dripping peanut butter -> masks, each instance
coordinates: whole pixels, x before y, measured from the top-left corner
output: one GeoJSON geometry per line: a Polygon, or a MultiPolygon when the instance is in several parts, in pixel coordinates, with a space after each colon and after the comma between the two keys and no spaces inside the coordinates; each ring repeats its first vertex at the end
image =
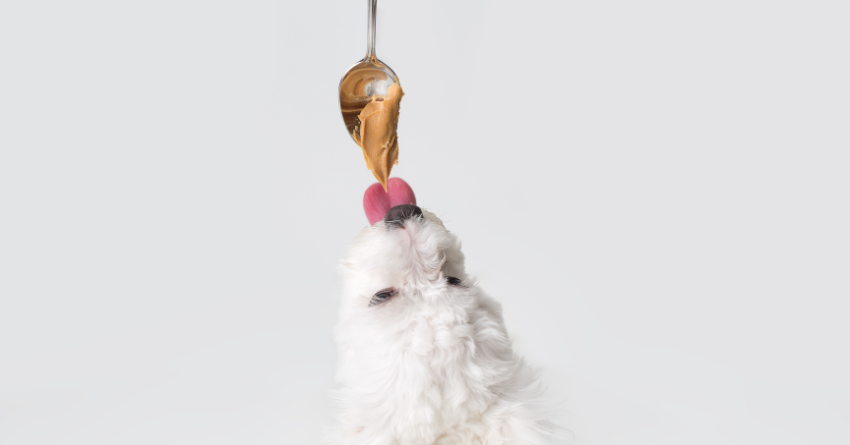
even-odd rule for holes
{"type": "Polygon", "coordinates": [[[355,140],[362,149],[367,166],[385,189],[392,167],[398,163],[398,147],[397,130],[400,107],[400,101],[404,93],[398,83],[394,83],[389,88],[386,97],[378,96],[373,96],[371,101],[362,110],[358,116],[360,124],[353,134],[355,140]]]}

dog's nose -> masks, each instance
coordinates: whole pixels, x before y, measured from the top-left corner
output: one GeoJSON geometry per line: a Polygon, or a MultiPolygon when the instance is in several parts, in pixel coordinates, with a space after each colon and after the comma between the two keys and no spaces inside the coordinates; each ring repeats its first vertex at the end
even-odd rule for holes
{"type": "Polygon", "coordinates": [[[423,215],[422,211],[418,206],[410,204],[405,204],[392,207],[385,216],[384,221],[389,226],[402,227],[405,220],[409,219],[415,216],[421,217],[423,215]]]}

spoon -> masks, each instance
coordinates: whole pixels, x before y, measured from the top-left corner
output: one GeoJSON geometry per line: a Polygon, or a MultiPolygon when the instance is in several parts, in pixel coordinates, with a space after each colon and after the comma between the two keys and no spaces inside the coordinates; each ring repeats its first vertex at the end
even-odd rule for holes
{"type": "Polygon", "coordinates": [[[378,96],[377,100],[382,100],[381,96],[386,97],[390,86],[400,82],[392,69],[376,57],[375,52],[376,18],[377,0],[367,0],[368,6],[367,54],[363,59],[349,69],[341,79],[339,88],[340,106],[342,115],[347,131],[359,146],[360,120],[358,116],[366,105],[373,100],[373,96],[378,96]]]}

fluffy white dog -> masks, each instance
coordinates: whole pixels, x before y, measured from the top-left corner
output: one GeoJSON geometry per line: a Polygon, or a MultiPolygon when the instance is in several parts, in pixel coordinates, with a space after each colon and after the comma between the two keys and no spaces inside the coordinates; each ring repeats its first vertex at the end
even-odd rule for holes
{"type": "Polygon", "coordinates": [[[539,403],[541,388],[535,373],[514,353],[502,319],[500,305],[485,294],[464,271],[464,258],[457,239],[435,215],[414,205],[399,205],[388,211],[384,219],[364,229],[357,237],[342,267],[345,281],[339,322],[334,331],[339,355],[337,379],[341,387],[336,394],[343,407],[342,423],[330,443],[350,445],[544,445],[565,443],[539,403]]]}

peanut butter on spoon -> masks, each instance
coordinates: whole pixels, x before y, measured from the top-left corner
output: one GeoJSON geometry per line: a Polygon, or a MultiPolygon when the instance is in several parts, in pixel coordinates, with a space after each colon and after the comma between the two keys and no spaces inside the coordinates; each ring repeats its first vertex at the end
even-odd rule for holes
{"type": "Polygon", "coordinates": [[[404,94],[399,83],[393,83],[389,88],[386,96],[373,96],[371,101],[362,110],[358,116],[360,122],[359,133],[355,130],[353,134],[355,140],[363,152],[367,167],[386,190],[388,179],[393,166],[398,163],[398,147],[397,130],[401,99],[404,94]]]}
{"type": "Polygon", "coordinates": [[[398,78],[391,68],[377,58],[375,51],[376,17],[377,0],[368,0],[367,54],[363,59],[350,68],[342,77],[339,88],[340,109],[347,132],[362,150],[368,168],[385,189],[393,166],[398,162],[397,128],[399,115],[399,103],[403,94],[398,78]]]}

